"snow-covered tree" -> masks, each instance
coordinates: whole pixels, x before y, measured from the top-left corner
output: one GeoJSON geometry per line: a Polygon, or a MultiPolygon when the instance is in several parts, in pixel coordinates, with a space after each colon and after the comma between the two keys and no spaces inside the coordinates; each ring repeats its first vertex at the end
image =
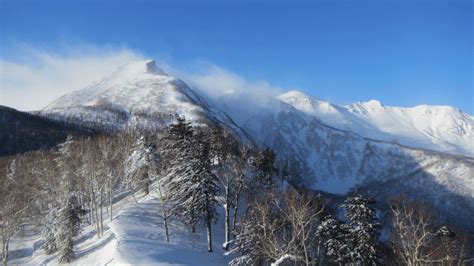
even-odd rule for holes
{"type": "Polygon", "coordinates": [[[275,185],[275,176],[277,173],[277,168],[275,167],[276,157],[275,153],[269,149],[265,148],[263,149],[257,150],[256,154],[250,159],[250,163],[253,171],[253,176],[249,182],[248,189],[250,189],[249,194],[250,197],[253,197],[257,195],[264,195],[263,191],[269,191],[273,189],[275,185]]]}
{"type": "Polygon", "coordinates": [[[216,197],[219,191],[218,180],[216,176],[211,170],[211,166],[212,156],[210,144],[210,132],[202,130],[194,134],[189,124],[183,119],[179,119],[177,123],[170,126],[169,130],[168,141],[164,153],[168,170],[167,177],[167,186],[171,201],[175,202],[174,212],[179,215],[185,218],[187,222],[193,226],[193,231],[196,224],[202,222],[206,226],[208,234],[208,251],[212,253],[212,237],[211,224],[217,220],[216,206],[217,202],[216,197]]]}
{"type": "Polygon", "coordinates": [[[67,201],[58,211],[58,216],[56,217],[58,226],[56,238],[58,249],[59,247],[59,261],[65,263],[71,262],[74,258],[74,247],[73,238],[79,234],[80,228],[81,219],[82,211],[79,205],[75,196],[72,194],[68,196],[67,201]]]}
{"type": "Polygon", "coordinates": [[[192,227],[192,231],[194,232],[196,219],[193,208],[193,205],[188,202],[186,206],[183,202],[188,200],[190,191],[189,188],[193,183],[193,175],[194,171],[193,166],[194,159],[193,155],[195,152],[193,140],[194,135],[194,131],[189,122],[186,122],[184,118],[178,118],[176,123],[169,126],[167,134],[162,140],[166,143],[162,152],[162,160],[163,166],[166,170],[164,181],[169,196],[169,200],[175,204],[173,208],[173,214],[183,216],[192,227]],[[184,189],[186,189],[188,194],[178,193],[184,189]]]}
{"type": "Polygon", "coordinates": [[[0,233],[2,249],[2,264],[6,265],[8,260],[9,252],[9,244],[10,240],[18,231],[20,226],[25,220],[31,207],[31,201],[32,197],[30,187],[27,186],[28,176],[25,176],[24,169],[24,164],[21,159],[13,159],[10,162],[5,172],[6,172],[5,176],[0,176],[0,233]]]}
{"type": "Polygon", "coordinates": [[[66,202],[58,207],[51,208],[45,219],[46,221],[42,231],[42,235],[44,242],[42,247],[46,254],[50,254],[59,251],[59,261],[64,263],[71,262],[74,258],[74,247],[73,238],[79,234],[81,221],[80,217],[84,212],[78,203],[76,198],[72,193],[65,198],[66,202]]]}
{"type": "Polygon", "coordinates": [[[125,166],[126,184],[130,189],[134,189],[138,187],[142,188],[142,189],[146,195],[149,194],[149,189],[151,182],[150,175],[149,177],[150,168],[157,164],[158,157],[156,154],[156,148],[152,147],[152,145],[146,141],[144,136],[139,138],[134,146],[130,155],[125,162],[125,166]]]}
{"type": "Polygon", "coordinates": [[[177,176],[184,177],[186,172],[189,171],[189,159],[193,146],[192,139],[194,135],[194,130],[190,123],[183,118],[178,117],[176,123],[169,126],[167,132],[162,140],[165,144],[161,153],[163,168],[166,168],[166,176],[173,179],[177,176]]]}
{"type": "Polygon", "coordinates": [[[224,200],[222,203],[225,210],[225,241],[223,246],[226,251],[229,247],[231,233],[230,212],[233,207],[234,211],[233,216],[235,225],[237,214],[237,210],[240,199],[240,194],[243,188],[244,177],[246,168],[245,152],[245,148],[232,133],[230,130],[220,127],[215,127],[212,131],[211,143],[212,161],[213,171],[216,175],[224,192],[224,200]]]}
{"type": "MultiPolygon", "coordinates": [[[[107,184],[103,175],[104,169],[102,169],[102,160],[100,148],[91,138],[76,140],[76,147],[81,155],[77,160],[80,164],[77,168],[77,172],[76,180],[83,180],[80,184],[89,204],[90,221],[95,223],[97,236],[100,238],[103,233],[101,219],[99,218],[102,214],[102,209],[99,216],[99,210],[102,203],[104,190],[107,184]]],[[[74,166],[74,163],[70,164],[74,166]]]]}
{"type": "Polygon", "coordinates": [[[343,263],[350,262],[351,246],[349,242],[351,239],[349,226],[336,219],[334,216],[329,215],[324,218],[319,226],[318,225],[317,233],[319,240],[323,247],[325,252],[326,258],[336,263],[343,263]]]}
{"type": "Polygon", "coordinates": [[[114,188],[120,180],[124,171],[123,163],[125,155],[121,153],[119,146],[123,143],[118,143],[118,138],[114,136],[103,135],[96,138],[98,150],[100,154],[101,160],[98,160],[98,168],[100,171],[100,179],[104,184],[101,186],[99,199],[101,216],[101,231],[103,231],[103,226],[102,209],[105,202],[104,198],[105,194],[108,194],[110,213],[109,214],[111,222],[113,218],[113,192],[114,188]]]}
{"type": "Polygon", "coordinates": [[[350,262],[362,264],[375,265],[381,263],[382,258],[378,241],[380,233],[381,225],[376,215],[376,211],[370,206],[376,202],[373,199],[364,197],[360,195],[356,195],[346,199],[342,206],[346,211],[346,215],[349,220],[350,229],[350,236],[349,241],[351,249],[350,258],[348,258],[350,262]]]}
{"type": "Polygon", "coordinates": [[[167,203],[168,197],[166,192],[163,188],[163,180],[160,180],[161,159],[156,144],[149,142],[151,141],[146,142],[143,135],[134,146],[131,154],[127,159],[125,165],[125,172],[128,186],[132,188],[137,184],[141,184],[145,180],[146,183],[141,185],[144,187],[146,193],[148,193],[150,189],[150,185],[155,181],[157,181],[153,187],[156,191],[161,203],[161,207],[165,234],[165,241],[169,243],[168,216],[169,216],[167,203]]]}
{"type": "Polygon", "coordinates": [[[211,170],[211,153],[209,139],[209,132],[200,131],[193,137],[193,144],[194,148],[190,156],[191,161],[190,176],[186,183],[181,184],[180,189],[176,192],[181,194],[182,201],[179,201],[185,216],[189,217],[191,225],[201,222],[207,227],[208,243],[208,251],[213,252],[212,241],[212,237],[211,224],[217,221],[217,212],[216,208],[217,202],[216,198],[219,192],[218,179],[211,170]]]}
{"type": "Polygon", "coordinates": [[[53,209],[50,209],[50,212],[44,218],[43,228],[41,234],[42,237],[44,241],[42,248],[45,252],[47,254],[51,254],[57,251],[58,249],[57,243],[56,240],[56,230],[57,232],[56,225],[54,224],[57,220],[57,208],[53,209]]]}
{"type": "Polygon", "coordinates": [[[83,211],[77,200],[79,194],[78,187],[79,180],[77,180],[76,175],[77,168],[74,167],[77,162],[78,155],[75,149],[75,142],[72,137],[68,137],[66,141],[58,147],[58,157],[56,160],[59,169],[60,177],[60,183],[58,188],[61,192],[57,207],[57,209],[51,209],[51,211],[57,211],[57,215],[54,217],[53,224],[54,228],[56,245],[59,251],[59,262],[71,262],[74,258],[74,247],[73,238],[79,233],[81,220],[80,217],[83,213],[83,211]]]}

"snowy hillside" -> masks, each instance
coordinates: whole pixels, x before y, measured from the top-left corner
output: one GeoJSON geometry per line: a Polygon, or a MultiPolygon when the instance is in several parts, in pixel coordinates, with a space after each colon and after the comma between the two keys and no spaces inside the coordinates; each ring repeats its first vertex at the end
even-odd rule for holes
{"type": "MultiPolygon", "coordinates": [[[[76,254],[77,258],[71,265],[205,265],[226,265],[229,260],[229,256],[224,256],[218,247],[223,239],[223,227],[216,226],[214,230],[216,238],[216,252],[212,253],[207,252],[205,229],[199,228],[195,234],[189,233],[190,227],[179,221],[173,221],[170,225],[170,243],[166,243],[163,238],[163,230],[161,213],[159,200],[151,196],[139,198],[137,203],[130,194],[113,206],[117,214],[112,222],[106,217],[106,222],[104,236],[97,238],[95,226],[85,226],[76,241],[76,254]]],[[[45,254],[43,250],[39,249],[41,242],[34,233],[30,238],[24,237],[17,239],[12,246],[12,264],[31,265],[59,265],[57,258],[57,253],[49,255],[45,254]]]]}
{"type": "Polygon", "coordinates": [[[170,120],[172,115],[177,114],[184,115],[187,119],[196,123],[202,123],[213,115],[204,101],[182,81],[168,75],[158,68],[153,60],[134,62],[121,67],[117,71],[84,89],[62,96],[43,109],[42,113],[52,117],[58,116],[65,117],[79,117],[87,121],[100,121],[114,127],[119,127],[148,124],[153,124],[170,120]]]}
{"type": "Polygon", "coordinates": [[[359,102],[346,106],[338,106],[322,100],[317,99],[298,91],[291,91],[277,97],[299,110],[317,118],[326,124],[337,128],[352,131],[366,137],[387,141],[391,141],[412,147],[429,149],[463,155],[474,156],[474,117],[453,107],[447,106],[433,106],[423,105],[407,108],[385,106],[378,101],[359,102]]]}
{"type": "MultiPolygon", "coordinates": [[[[318,190],[339,194],[344,194],[357,187],[361,189],[370,187],[368,194],[384,199],[390,196],[404,193],[435,204],[441,211],[449,214],[462,213],[464,222],[472,220],[474,211],[474,160],[469,157],[451,155],[428,150],[412,148],[394,143],[365,138],[350,131],[337,129],[324,124],[314,116],[298,110],[292,106],[276,99],[258,100],[261,104],[257,107],[251,103],[253,112],[245,113],[248,105],[232,103],[242,103],[242,97],[236,95],[232,97],[228,96],[221,100],[229,113],[257,142],[266,145],[274,150],[278,157],[280,166],[286,168],[286,172],[292,173],[293,182],[318,190]],[[461,211],[467,209],[472,212],[461,211]]],[[[319,107],[326,110],[338,109],[338,107],[328,104],[319,107]]]]}
{"type": "Polygon", "coordinates": [[[123,66],[110,75],[81,90],[62,96],[54,101],[39,112],[43,116],[57,120],[65,119],[74,123],[84,123],[88,126],[95,125],[104,126],[112,130],[123,129],[128,127],[157,128],[165,126],[173,121],[176,115],[183,116],[194,124],[199,125],[214,123],[224,124],[238,134],[242,141],[249,142],[248,136],[241,129],[227,114],[211,106],[198,94],[185,83],[179,79],[168,75],[156,65],[155,60],[147,60],[133,62],[123,66]]]}

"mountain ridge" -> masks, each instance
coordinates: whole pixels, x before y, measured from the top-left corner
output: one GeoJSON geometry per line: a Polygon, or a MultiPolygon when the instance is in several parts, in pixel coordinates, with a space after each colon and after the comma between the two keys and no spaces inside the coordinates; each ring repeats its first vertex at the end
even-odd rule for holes
{"type": "Polygon", "coordinates": [[[297,109],[313,116],[330,126],[355,132],[362,136],[385,141],[396,142],[406,146],[429,149],[461,155],[474,156],[474,117],[454,107],[448,106],[440,106],[420,105],[410,108],[385,106],[380,101],[372,100],[365,102],[359,102],[344,106],[340,106],[318,99],[297,91],[291,91],[280,95],[277,98],[293,106],[297,109]]]}
{"type": "MultiPolygon", "coordinates": [[[[183,115],[196,125],[202,125],[214,122],[232,128],[237,135],[259,146],[265,146],[275,151],[278,166],[282,172],[292,173],[286,179],[293,184],[331,193],[344,194],[356,188],[367,189],[369,195],[385,198],[395,194],[411,193],[413,197],[421,197],[425,200],[436,203],[439,210],[450,215],[455,211],[463,213],[463,222],[471,221],[474,217],[464,210],[474,210],[474,159],[466,155],[452,154],[447,151],[438,151],[427,148],[418,148],[395,141],[373,138],[347,128],[340,128],[324,121],[328,116],[319,117],[307,112],[319,110],[314,106],[335,112],[333,114],[355,119],[346,121],[354,123],[363,121],[362,117],[350,112],[345,108],[328,103],[317,102],[301,92],[294,92],[284,99],[272,97],[255,97],[251,94],[228,94],[216,100],[206,99],[179,79],[157,73],[148,73],[146,60],[141,67],[124,68],[92,86],[95,90],[88,88],[76,94],[82,97],[75,102],[83,105],[67,105],[67,95],[60,98],[43,110],[44,115],[55,113],[66,115],[96,115],[100,119],[110,119],[115,113],[109,110],[111,106],[124,113],[124,119],[110,120],[119,130],[124,125],[136,126],[145,123],[145,126],[162,127],[167,125],[175,119],[171,115],[183,115]],[[166,118],[164,122],[150,118],[150,112],[160,113],[166,118]],[[299,110],[297,103],[306,104],[308,110],[299,110]],[[390,184],[390,190],[386,190],[384,185],[377,186],[374,184],[390,184]],[[438,203],[450,201],[450,208],[438,203]],[[285,102],[292,97],[301,102],[285,102]],[[174,101],[174,105],[167,104],[170,97],[174,101]],[[91,90],[99,93],[89,95],[91,90]],[[136,93],[147,97],[136,97],[136,93]],[[200,110],[193,113],[189,110],[200,110]]],[[[372,101],[363,109],[387,109],[380,102],[372,101]]],[[[361,124],[368,131],[378,128],[369,123],[361,124]]]]}

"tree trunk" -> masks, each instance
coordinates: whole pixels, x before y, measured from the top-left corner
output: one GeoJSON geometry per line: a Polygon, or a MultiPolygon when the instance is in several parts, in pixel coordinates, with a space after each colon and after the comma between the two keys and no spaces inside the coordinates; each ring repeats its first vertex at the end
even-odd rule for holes
{"type": "Polygon", "coordinates": [[[93,189],[92,187],[92,203],[94,211],[96,226],[97,234],[98,238],[102,237],[100,235],[99,220],[97,206],[96,198],[95,193],[93,189]]]}
{"type": "Polygon", "coordinates": [[[113,193],[112,183],[113,182],[109,181],[109,199],[110,215],[110,221],[114,220],[113,219],[113,195],[112,191],[113,193]]]}
{"type": "Polygon", "coordinates": [[[226,199],[225,208],[225,238],[224,249],[227,250],[228,250],[229,243],[230,239],[230,207],[229,192],[229,188],[227,185],[225,188],[225,195],[226,199]]]}
{"type": "Polygon", "coordinates": [[[112,190],[110,190],[109,193],[109,197],[110,213],[110,221],[114,220],[113,219],[113,201],[112,190]]]}
{"type": "Polygon", "coordinates": [[[235,238],[235,233],[237,221],[238,211],[238,204],[237,204],[234,209],[233,212],[232,230],[232,233],[235,238]]]}
{"type": "Polygon", "coordinates": [[[100,222],[98,212],[98,208],[97,203],[94,199],[95,218],[97,231],[97,234],[99,238],[101,237],[100,232],[100,222]]]}
{"type": "Polygon", "coordinates": [[[100,204],[99,202],[100,206],[100,224],[101,236],[103,236],[103,189],[101,189],[100,192],[100,204]]]}
{"type": "Polygon", "coordinates": [[[89,224],[90,226],[93,222],[93,212],[92,197],[90,197],[89,200],[88,204],[89,206],[89,224]]]}
{"type": "Polygon", "coordinates": [[[207,230],[208,246],[208,252],[212,252],[213,251],[212,246],[212,238],[211,225],[211,221],[207,221],[207,230]]]}
{"type": "Polygon", "coordinates": [[[168,221],[167,217],[166,212],[167,211],[163,210],[164,219],[165,235],[165,241],[168,242],[169,242],[169,236],[168,225],[168,221]]]}
{"type": "Polygon", "coordinates": [[[86,206],[84,204],[83,196],[81,193],[78,198],[78,202],[81,209],[85,209],[86,206]]]}
{"type": "Polygon", "coordinates": [[[195,224],[193,224],[192,227],[192,233],[195,233],[196,231],[195,224]]]}
{"type": "Polygon", "coordinates": [[[5,266],[7,265],[8,256],[9,248],[9,239],[7,238],[5,239],[3,239],[2,248],[2,265],[5,266]]]}
{"type": "MultiPolygon", "coordinates": [[[[305,241],[303,238],[303,247],[305,259],[306,266],[309,266],[310,265],[309,260],[309,256],[305,241]]],[[[304,232],[303,230],[303,235],[305,235],[304,232]]]]}
{"type": "Polygon", "coordinates": [[[235,236],[236,225],[237,223],[238,210],[239,206],[240,196],[243,186],[243,182],[240,182],[236,194],[235,205],[233,213],[232,231],[233,235],[235,236]]]}
{"type": "Polygon", "coordinates": [[[158,184],[158,191],[160,199],[162,210],[163,219],[164,223],[165,235],[165,241],[168,242],[169,242],[169,238],[168,223],[168,218],[166,210],[165,201],[161,192],[160,186],[158,184]]]}
{"type": "Polygon", "coordinates": [[[143,187],[145,196],[149,194],[149,186],[150,186],[148,178],[148,174],[145,174],[143,177],[143,187]]]}

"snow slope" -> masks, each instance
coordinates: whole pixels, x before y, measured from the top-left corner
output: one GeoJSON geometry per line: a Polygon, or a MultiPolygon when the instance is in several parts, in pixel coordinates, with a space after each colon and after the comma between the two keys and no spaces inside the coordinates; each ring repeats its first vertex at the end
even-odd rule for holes
{"type": "Polygon", "coordinates": [[[377,100],[356,103],[345,106],[338,106],[322,100],[317,99],[298,91],[291,91],[278,96],[279,99],[305,113],[316,117],[324,123],[337,128],[352,131],[366,137],[387,141],[395,142],[412,147],[429,149],[463,155],[474,156],[474,117],[453,107],[447,106],[433,106],[423,105],[407,108],[385,106],[377,100]]]}
{"type": "Polygon", "coordinates": [[[112,130],[118,130],[130,127],[157,128],[165,126],[174,121],[174,117],[178,115],[197,125],[203,125],[211,123],[216,123],[225,125],[241,136],[242,141],[251,142],[237,124],[225,113],[211,106],[198,94],[185,83],[179,79],[168,75],[162,70],[157,67],[154,60],[147,60],[133,62],[123,66],[113,73],[83,89],[63,96],[54,101],[38,113],[54,120],[67,120],[72,123],[85,123],[86,127],[95,126],[105,127],[112,130]]]}
{"type": "Polygon", "coordinates": [[[204,228],[200,228],[196,234],[190,232],[190,227],[178,221],[174,220],[170,225],[170,243],[164,242],[163,222],[159,213],[161,213],[159,200],[151,198],[147,198],[142,201],[125,209],[110,225],[112,231],[117,239],[117,244],[115,248],[113,257],[116,262],[137,265],[206,265],[226,265],[228,261],[220,248],[224,234],[222,228],[216,228],[219,230],[214,230],[214,244],[215,252],[209,253],[207,250],[207,238],[204,228]]]}
{"type": "Polygon", "coordinates": [[[57,115],[64,117],[79,117],[83,119],[92,121],[96,120],[117,127],[156,122],[160,120],[169,120],[171,115],[177,114],[184,115],[187,119],[198,123],[202,121],[208,112],[208,107],[204,100],[192,91],[185,83],[178,79],[167,75],[164,71],[158,68],[153,60],[133,62],[121,67],[115,72],[99,81],[92,84],[84,89],[60,97],[44,108],[41,112],[53,117],[57,115]]]}
{"type": "MultiPolygon", "coordinates": [[[[462,216],[458,221],[474,230],[473,226],[468,223],[474,219],[474,158],[438,152],[431,150],[413,148],[395,143],[366,138],[351,131],[338,129],[327,125],[313,115],[303,112],[284,102],[273,98],[258,100],[259,106],[245,95],[241,97],[237,95],[227,96],[218,100],[228,113],[258,143],[269,147],[274,150],[277,156],[277,165],[290,174],[291,182],[318,190],[339,194],[344,194],[354,189],[367,190],[367,194],[376,197],[384,203],[388,197],[399,194],[406,194],[414,198],[432,203],[447,217],[462,216]],[[249,104],[252,112],[247,112],[249,104]]],[[[338,107],[325,106],[329,109],[338,107]]]]}
{"type": "MultiPolygon", "coordinates": [[[[224,229],[219,224],[214,226],[214,253],[207,252],[207,238],[205,229],[198,227],[196,233],[190,233],[190,228],[174,218],[169,225],[170,235],[170,243],[164,242],[160,204],[159,200],[151,196],[139,199],[137,203],[129,196],[114,205],[114,210],[120,210],[112,222],[106,219],[104,236],[98,239],[96,235],[95,226],[87,226],[77,238],[75,247],[76,259],[70,265],[200,265],[227,265],[230,258],[224,255],[220,247],[223,241],[224,229]]],[[[12,258],[11,264],[32,265],[58,265],[57,254],[47,255],[40,249],[40,240],[34,238],[17,238],[11,250],[12,258]]]]}

